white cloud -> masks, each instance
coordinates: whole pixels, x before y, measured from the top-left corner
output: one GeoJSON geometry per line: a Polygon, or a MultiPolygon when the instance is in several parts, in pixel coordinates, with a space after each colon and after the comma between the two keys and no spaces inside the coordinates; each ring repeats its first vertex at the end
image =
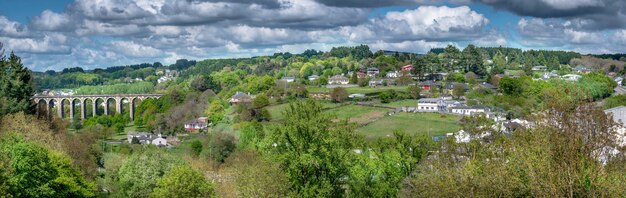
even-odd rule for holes
{"type": "Polygon", "coordinates": [[[161,51],[155,48],[148,46],[141,45],[131,41],[115,41],[111,43],[111,50],[113,50],[128,56],[133,57],[158,57],[162,55],[161,51]]]}
{"type": "Polygon", "coordinates": [[[41,30],[54,31],[63,30],[67,30],[72,27],[70,16],[65,13],[56,13],[49,10],[44,10],[40,16],[34,17],[30,24],[34,29],[41,30]]]}

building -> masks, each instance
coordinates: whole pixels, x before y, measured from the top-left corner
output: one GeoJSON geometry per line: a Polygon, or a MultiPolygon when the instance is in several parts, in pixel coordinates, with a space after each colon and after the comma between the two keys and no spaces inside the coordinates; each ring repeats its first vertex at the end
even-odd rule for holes
{"type": "Polygon", "coordinates": [[[401,76],[401,73],[398,71],[394,71],[386,73],[385,77],[386,76],[388,78],[397,78],[401,76]]]}
{"type": "Polygon", "coordinates": [[[495,91],[497,91],[497,87],[496,87],[493,85],[489,83],[483,82],[484,83],[480,83],[479,86],[479,87],[490,90],[495,91]]]}
{"type": "Polygon", "coordinates": [[[372,77],[373,77],[381,72],[379,70],[378,68],[368,68],[367,71],[367,76],[372,77]]]}
{"type": "Polygon", "coordinates": [[[421,90],[427,91],[431,91],[429,90],[433,88],[434,87],[440,87],[441,85],[440,83],[432,81],[428,80],[430,81],[426,81],[420,82],[419,86],[423,89],[421,90]]]}
{"type": "Polygon", "coordinates": [[[285,82],[290,83],[295,81],[295,77],[282,77],[281,80],[283,81],[287,81],[285,82]]]}
{"type": "Polygon", "coordinates": [[[209,125],[209,122],[207,117],[199,117],[201,118],[194,119],[187,122],[184,125],[185,130],[188,131],[193,132],[191,131],[203,130],[207,129],[209,125]]]}
{"type": "Polygon", "coordinates": [[[619,85],[617,86],[622,86],[622,83],[624,79],[622,78],[624,77],[617,77],[613,79],[615,80],[614,81],[619,85]]]}
{"type": "Polygon", "coordinates": [[[443,104],[443,100],[438,98],[422,98],[418,100],[418,109],[419,111],[423,111],[436,112],[445,110],[445,105],[443,104]]]}
{"type": "Polygon", "coordinates": [[[574,71],[578,73],[588,73],[592,72],[592,69],[586,67],[582,65],[580,65],[572,69],[574,71]]]}
{"type": "Polygon", "coordinates": [[[465,91],[469,90],[469,86],[467,84],[463,83],[453,82],[449,82],[451,83],[446,83],[444,87],[448,93],[449,94],[453,94],[454,87],[458,85],[463,86],[464,91],[465,91]]]}
{"type": "Polygon", "coordinates": [[[139,142],[139,144],[152,144],[158,146],[167,146],[167,140],[160,135],[154,135],[149,133],[141,132],[132,132],[127,134],[127,140],[129,144],[132,144],[132,142],[135,137],[139,142]]]}
{"type": "Polygon", "coordinates": [[[407,66],[403,66],[401,70],[404,72],[409,72],[413,70],[414,69],[413,65],[405,65],[407,66]]]}
{"type": "Polygon", "coordinates": [[[570,81],[577,81],[581,78],[583,77],[581,75],[573,74],[567,74],[560,77],[562,78],[562,79],[570,81]]]}
{"type": "Polygon", "coordinates": [[[157,78],[157,82],[160,83],[158,84],[170,81],[174,78],[166,76],[162,76],[158,79],[157,78]]]}
{"type": "Polygon", "coordinates": [[[328,84],[333,85],[338,85],[336,84],[344,85],[349,83],[349,79],[348,78],[341,75],[336,75],[328,79],[328,84]]]}
{"type": "Polygon", "coordinates": [[[368,77],[366,73],[364,72],[359,71],[358,73],[357,71],[357,78],[360,79],[364,79],[368,77]]]}
{"type": "Polygon", "coordinates": [[[383,80],[382,79],[372,78],[368,83],[370,87],[375,87],[383,84],[383,80]]]}
{"type": "Polygon", "coordinates": [[[532,67],[532,69],[530,70],[535,71],[546,71],[547,69],[547,67],[545,66],[539,65],[541,66],[536,66],[532,67]]]}
{"type": "Polygon", "coordinates": [[[248,103],[252,102],[252,97],[248,94],[239,91],[234,94],[229,101],[229,103],[233,104],[244,103],[248,103]]]}
{"type": "Polygon", "coordinates": [[[312,75],[308,77],[309,82],[310,81],[314,81],[318,79],[320,77],[317,75],[312,75]]]}
{"type": "Polygon", "coordinates": [[[489,109],[485,107],[481,106],[461,106],[457,107],[454,107],[450,108],[450,112],[454,114],[460,115],[469,116],[473,115],[477,113],[485,113],[489,112],[489,109]]]}

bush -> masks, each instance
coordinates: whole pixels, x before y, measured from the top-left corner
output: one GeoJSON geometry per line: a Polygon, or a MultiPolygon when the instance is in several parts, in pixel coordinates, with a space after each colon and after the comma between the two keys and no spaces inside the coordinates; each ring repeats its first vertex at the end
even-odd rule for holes
{"type": "Polygon", "coordinates": [[[209,157],[210,157],[214,160],[220,162],[224,162],[225,159],[235,150],[236,146],[235,139],[231,134],[218,132],[211,135],[208,147],[209,151],[209,157]]]}

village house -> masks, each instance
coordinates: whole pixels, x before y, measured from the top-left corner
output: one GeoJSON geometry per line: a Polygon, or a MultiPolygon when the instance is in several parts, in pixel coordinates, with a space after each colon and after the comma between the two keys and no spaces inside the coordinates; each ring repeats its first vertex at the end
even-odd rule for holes
{"type": "Polygon", "coordinates": [[[357,71],[357,78],[360,79],[364,79],[368,77],[366,73],[364,72],[359,71],[358,73],[357,71]]]}
{"type": "Polygon", "coordinates": [[[538,66],[535,66],[530,69],[533,71],[546,71],[547,69],[547,67],[542,65],[538,66]]]}
{"type": "Polygon", "coordinates": [[[382,79],[372,78],[368,83],[370,87],[374,87],[378,86],[383,85],[383,81],[382,79]]]}
{"type": "Polygon", "coordinates": [[[333,85],[344,85],[349,83],[349,79],[348,78],[341,75],[336,75],[328,79],[328,84],[333,85]]]}
{"type": "Polygon", "coordinates": [[[445,86],[444,86],[448,94],[453,94],[454,87],[458,85],[463,86],[464,90],[465,91],[469,90],[469,86],[467,84],[463,83],[453,82],[448,82],[450,83],[446,83],[445,86]]]}
{"type": "Polygon", "coordinates": [[[581,75],[573,74],[567,74],[560,77],[563,79],[569,81],[577,81],[581,78],[583,77],[581,75]]]}
{"type": "Polygon", "coordinates": [[[490,90],[495,91],[497,91],[497,87],[496,87],[493,85],[489,83],[483,82],[479,84],[479,87],[490,90]]]}
{"type": "Polygon", "coordinates": [[[574,71],[578,73],[584,73],[584,74],[592,72],[592,69],[586,67],[582,65],[580,65],[572,69],[574,71]]]}
{"type": "Polygon", "coordinates": [[[485,107],[481,106],[460,106],[458,107],[452,107],[450,110],[451,113],[459,115],[469,116],[473,115],[477,113],[485,113],[489,112],[489,109],[485,107]]]}
{"type": "Polygon", "coordinates": [[[204,130],[208,128],[209,124],[208,118],[206,117],[199,117],[201,118],[194,119],[187,122],[184,125],[185,130],[191,132],[199,130],[204,130]]]}
{"type": "Polygon", "coordinates": [[[282,77],[281,80],[283,81],[287,81],[285,82],[290,83],[295,81],[295,77],[282,77]]]}
{"type": "Polygon", "coordinates": [[[412,66],[414,65],[406,65],[404,66],[403,66],[401,70],[404,72],[408,72],[412,71],[414,67],[412,66]]]}
{"type": "Polygon", "coordinates": [[[438,98],[422,98],[418,100],[418,110],[421,111],[428,111],[432,112],[443,111],[445,108],[445,104],[443,104],[443,100],[438,98]]]}
{"type": "Polygon", "coordinates": [[[158,79],[157,80],[157,81],[159,84],[167,82],[172,80],[173,79],[172,77],[162,76],[158,79]]]}
{"type": "Polygon", "coordinates": [[[234,104],[244,103],[248,103],[252,102],[252,97],[248,94],[238,91],[233,95],[229,101],[229,103],[234,104]]]}
{"type": "Polygon", "coordinates": [[[133,139],[136,138],[139,142],[139,144],[152,144],[158,146],[167,146],[167,140],[160,135],[154,135],[149,133],[141,132],[131,132],[127,134],[127,140],[129,144],[132,144],[133,139]]]}
{"type": "Polygon", "coordinates": [[[397,78],[401,76],[401,73],[398,71],[393,71],[386,73],[385,77],[386,76],[388,78],[397,78]]]}
{"type": "Polygon", "coordinates": [[[309,82],[310,81],[314,81],[318,79],[320,77],[317,75],[312,75],[308,77],[309,82]]]}
{"type": "Polygon", "coordinates": [[[426,81],[420,82],[419,86],[423,89],[422,90],[426,91],[430,91],[433,87],[441,87],[441,83],[432,81],[428,80],[430,81],[426,81]]]}
{"type": "Polygon", "coordinates": [[[378,68],[375,68],[371,67],[373,68],[368,68],[367,71],[367,76],[372,77],[373,77],[378,74],[380,73],[378,72],[380,72],[378,68]]]}

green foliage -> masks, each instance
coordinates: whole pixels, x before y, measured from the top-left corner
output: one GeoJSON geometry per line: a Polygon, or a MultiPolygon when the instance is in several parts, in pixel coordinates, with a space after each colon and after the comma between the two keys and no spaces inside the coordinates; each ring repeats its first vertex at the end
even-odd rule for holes
{"type": "Polygon", "coordinates": [[[348,93],[345,88],[341,87],[336,87],[331,90],[330,96],[334,103],[335,102],[342,102],[346,99],[348,98],[348,93]]]}
{"type": "Polygon", "coordinates": [[[214,123],[217,123],[223,120],[225,115],[225,110],[223,105],[221,101],[217,100],[213,100],[209,105],[206,112],[207,115],[209,120],[214,123]]]}
{"type": "Polygon", "coordinates": [[[158,179],[156,186],[152,192],[151,197],[159,198],[180,197],[199,198],[212,197],[216,196],[212,185],[200,172],[193,170],[189,165],[179,165],[171,168],[162,178],[158,179]]]}
{"type": "Polygon", "coordinates": [[[0,177],[5,177],[0,189],[16,197],[91,197],[95,196],[96,188],[95,184],[86,181],[77,169],[73,169],[71,159],[64,154],[54,151],[50,151],[43,147],[33,143],[27,142],[22,139],[15,136],[10,136],[0,139],[0,155],[3,157],[0,161],[0,177]]]}
{"type": "Polygon", "coordinates": [[[77,94],[88,94],[86,95],[93,94],[137,94],[154,93],[154,85],[150,82],[143,82],[127,83],[109,85],[87,86],[82,86],[76,89],[75,92],[77,94]]]}
{"type": "Polygon", "coordinates": [[[341,196],[344,192],[344,179],[349,173],[347,157],[358,142],[359,138],[354,132],[353,128],[345,122],[333,122],[332,117],[323,113],[321,105],[314,100],[293,102],[285,112],[286,120],[277,127],[272,129],[268,139],[269,143],[266,149],[275,156],[288,176],[291,186],[292,193],[299,196],[308,197],[314,196],[329,197],[341,196]]]}
{"type": "Polygon", "coordinates": [[[216,161],[220,162],[224,162],[224,161],[235,149],[237,145],[236,144],[235,139],[233,135],[226,133],[219,132],[211,134],[208,146],[208,153],[209,157],[216,161]]]}
{"type": "Polygon", "coordinates": [[[173,167],[181,163],[165,152],[160,150],[155,147],[149,146],[136,152],[124,162],[117,173],[117,177],[119,178],[118,185],[119,192],[115,192],[118,196],[127,197],[146,197],[150,196],[156,186],[159,179],[167,173],[173,167]]]}
{"type": "Polygon", "coordinates": [[[499,88],[502,92],[504,94],[508,96],[520,96],[524,91],[522,79],[518,78],[515,78],[505,77],[499,80],[499,88]]]}
{"type": "Polygon", "coordinates": [[[396,90],[388,89],[379,94],[379,97],[381,101],[381,103],[388,103],[394,100],[398,97],[398,94],[394,91],[396,90]]]}
{"type": "Polygon", "coordinates": [[[198,140],[193,140],[195,141],[191,142],[191,147],[192,155],[196,157],[198,157],[202,151],[203,149],[203,147],[202,142],[201,142],[198,140]]]}
{"type": "Polygon", "coordinates": [[[33,96],[34,92],[30,70],[22,65],[21,58],[13,53],[11,53],[8,59],[4,56],[1,42],[0,45],[0,117],[11,113],[15,113],[20,111],[24,111],[28,113],[33,113],[35,109],[35,106],[30,98],[33,96]]]}
{"type": "Polygon", "coordinates": [[[407,92],[411,98],[415,99],[419,99],[420,97],[420,93],[422,90],[420,86],[416,84],[417,85],[412,85],[407,87],[407,92]]]}
{"type": "Polygon", "coordinates": [[[607,109],[620,106],[626,106],[626,95],[614,95],[616,96],[612,96],[605,99],[604,102],[603,108],[606,109],[607,109]]]}
{"type": "Polygon", "coordinates": [[[256,148],[257,144],[263,140],[265,136],[263,126],[258,122],[252,121],[254,122],[247,122],[241,123],[241,126],[238,147],[241,148],[256,148]]]}

